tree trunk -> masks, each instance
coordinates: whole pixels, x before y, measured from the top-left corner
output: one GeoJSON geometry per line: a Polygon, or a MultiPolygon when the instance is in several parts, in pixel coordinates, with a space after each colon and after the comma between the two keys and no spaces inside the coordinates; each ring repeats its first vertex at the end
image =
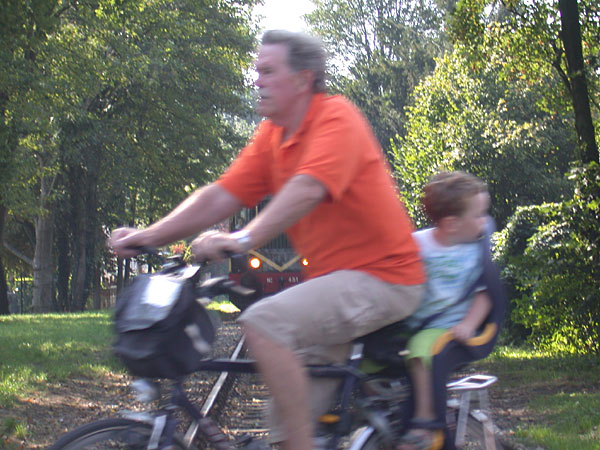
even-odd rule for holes
{"type": "MultiPolygon", "coordinates": [[[[97,164],[90,164],[91,169],[86,172],[87,183],[85,209],[85,223],[86,265],[86,273],[83,294],[84,302],[91,297],[96,289],[96,279],[99,279],[99,264],[97,260],[97,256],[100,246],[104,246],[104,241],[101,226],[98,219],[98,200],[97,189],[99,184],[99,180],[97,174],[97,164]]],[[[92,154],[100,155],[100,149],[96,149],[92,154]]]]}
{"type": "Polygon", "coordinates": [[[71,291],[73,300],[71,305],[78,310],[84,311],[86,300],[84,294],[86,271],[86,263],[87,251],[84,238],[84,230],[79,230],[79,235],[77,238],[77,244],[76,248],[78,252],[76,265],[74,269],[71,291]]]}
{"type": "Polygon", "coordinates": [[[93,271],[93,284],[92,288],[93,306],[94,310],[99,310],[102,308],[101,301],[101,288],[102,290],[101,281],[101,271],[97,263],[93,271]]]}
{"type": "Polygon", "coordinates": [[[581,34],[577,0],[559,0],[558,4],[561,17],[561,37],[565,50],[568,74],[570,81],[570,92],[575,115],[575,125],[579,143],[582,148],[582,162],[587,163],[600,161],[599,155],[591,113],[582,51],[581,34]]]}
{"type": "Polygon", "coordinates": [[[66,223],[70,223],[70,219],[67,219],[66,213],[63,212],[63,220],[61,224],[57,223],[56,227],[57,263],[57,302],[60,311],[70,311],[71,309],[69,298],[70,298],[69,289],[69,283],[71,267],[71,263],[69,251],[69,236],[67,228],[62,224],[66,223]]]}
{"type": "Polygon", "coordinates": [[[71,232],[71,243],[73,263],[71,276],[70,297],[71,311],[76,310],[82,310],[84,305],[83,295],[85,279],[86,244],[85,240],[86,226],[86,218],[84,213],[86,198],[86,190],[84,187],[86,183],[85,176],[80,166],[75,166],[68,169],[70,197],[70,202],[72,209],[71,215],[72,219],[70,228],[71,232]]]}
{"type": "Polygon", "coordinates": [[[41,182],[41,210],[36,220],[36,239],[34,259],[34,281],[32,305],[35,313],[49,312],[52,310],[53,298],[53,277],[54,269],[52,245],[53,247],[53,221],[52,212],[47,208],[48,204],[48,199],[51,188],[51,181],[46,177],[42,177],[41,182]]]}
{"type": "Polygon", "coordinates": [[[124,260],[124,278],[123,283],[125,286],[128,282],[130,278],[131,274],[131,258],[128,258],[124,260]]]}
{"type": "Polygon", "coordinates": [[[8,295],[8,286],[6,278],[6,273],[4,267],[3,261],[0,259],[0,315],[6,315],[10,314],[8,295]]]}
{"type": "Polygon", "coordinates": [[[117,293],[120,293],[122,289],[124,284],[123,279],[123,259],[119,257],[117,257],[117,272],[116,283],[117,293]]]}
{"type": "Polygon", "coordinates": [[[52,309],[53,287],[53,256],[52,251],[53,229],[52,219],[49,212],[45,214],[40,214],[36,220],[36,242],[34,260],[34,279],[33,298],[32,302],[33,306],[33,312],[37,313],[50,312],[52,309]]]}
{"type": "MultiPolygon", "coordinates": [[[[9,310],[8,291],[7,293],[8,288],[6,279],[6,275],[4,267],[4,262],[2,256],[2,251],[0,251],[0,315],[7,315],[11,312],[9,310]]],[[[4,235],[3,237],[4,226],[6,219],[7,210],[4,205],[0,204],[0,244],[4,242],[4,235]]]]}

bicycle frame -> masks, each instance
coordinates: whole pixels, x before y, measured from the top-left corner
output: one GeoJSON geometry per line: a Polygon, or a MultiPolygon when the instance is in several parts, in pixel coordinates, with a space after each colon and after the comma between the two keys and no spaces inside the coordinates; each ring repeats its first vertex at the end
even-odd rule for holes
{"type": "MultiPolygon", "coordinates": [[[[389,339],[396,331],[392,325],[355,340],[352,344],[350,357],[345,364],[317,365],[307,366],[310,377],[342,380],[341,393],[337,396],[338,406],[335,413],[321,417],[332,420],[319,422],[327,427],[327,449],[335,450],[341,438],[351,437],[351,450],[360,450],[365,446],[369,448],[392,447],[409,426],[412,404],[410,381],[404,363],[404,353],[398,342],[389,339]],[[375,364],[374,373],[363,373],[358,367],[366,360],[375,364]],[[350,402],[357,399],[357,408],[350,407],[350,402]],[[354,425],[358,425],[355,435],[350,437],[354,425]]],[[[171,447],[190,449],[199,430],[216,450],[231,450],[240,446],[232,443],[207,415],[214,394],[201,409],[188,398],[182,386],[185,375],[171,381],[171,388],[158,407],[147,412],[125,412],[122,418],[97,421],[81,426],[60,438],[52,448],[80,448],[79,443],[90,444],[115,441],[127,443],[130,438],[142,439],[148,449],[171,447]],[[174,411],[178,408],[184,410],[193,421],[182,440],[175,432],[178,423],[174,411]]],[[[445,403],[437,409],[447,415],[446,384],[451,370],[460,365],[486,356],[494,345],[504,305],[501,301],[488,320],[484,332],[465,344],[442,338],[441,348],[434,353],[435,368],[443,371],[436,377],[444,383],[438,395],[445,403]]],[[[226,372],[254,374],[258,372],[253,360],[235,360],[243,345],[243,339],[238,345],[231,359],[216,358],[199,361],[195,358],[194,372],[226,372]]],[[[217,295],[233,293],[247,295],[249,290],[235,285],[224,277],[217,277],[206,281],[196,288],[197,297],[210,299],[217,295]]],[[[143,381],[140,385],[138,400],[148,402],[157,400],[159,391],[143,381]]],[[[164,265],[163,274],[184,269],[186,265],[179,257],[164,265]]],[[[453,430],[446,426],[446,420],[439,420],[439,426],[444,430],[449,449],[454,447],[453,430]]],[[[492,282],[492,292],[503,301],[502,293],[492,282]]]]}
{"type": "MultiPolygon", "coordinates": [[[[152,433],[157,443],[161,435],[169,445],[176,427],[177,421],[173,414],[176,407],[184,410],[191,416],[193,420],[184,437],[183,441],[189,447],[197,435],[200,429],[209,442],[217,448],[231,448],[226,436],[217,428],[187,396],[182,388],[182,379],[174,382],[171,389],[168,405],[160,409],[161,413],[157,414],[152,418],[147,417],[146,422],[152,421],[153,429],[152,433]]],[[[351,354],[346,364],[334,365],[311,365],[307,366],[310,376],[318,378],[337,378],[343,381],[339,397],[339,420],[332,433],[328,438],[326,449],[336,449],[340,439],[350,433],[352,424],[352,416],[349,407],[352,393],[367,375],[358,370],[358,366],[363,358],[363,343],[355,342],[352,347],[351,354]]],[[[197,372],[215,371],[220,372],[245,373],[249,374],[258,373],[253,360],[236,360],[220,358],[204,360],[197,372]]]]}

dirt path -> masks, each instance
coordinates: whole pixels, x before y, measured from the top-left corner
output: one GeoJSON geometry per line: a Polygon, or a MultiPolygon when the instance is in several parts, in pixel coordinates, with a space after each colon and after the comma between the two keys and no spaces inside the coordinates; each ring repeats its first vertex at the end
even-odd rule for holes
{"type": "MultiPolygon", "coordinates": [[[[0,443],[0,449],[39,449],[46,448],[60,435],[84,423],[97,419],[115,415],[120,409],[134,409],[138,407],[129,391],[130,376],[125,375],[112,375],[103,379],[75,378],[64,383],[46,386],[47,393],[39,398],[28,398],[15,404],[9,411],[0,411],[0,422],[9,417],[28,424],[27,438],[23,440],[3,437],[0,443]]],[[[517,427],[528,422],[538,422],[544,418],[534,416],[525,406],[530,397],[543,393],[543,388],[536,390],[529,387],[520,389],[503,388],[500,383],[490,390],[490,398],[495,424],[503,431],[503,439],[513,447],[520,450],[526,448],[515,444],[512,434],[517,427]]]]}
{"type": "MultiPolygon", "coordinates": [[[[141,409],[141,405],[136,403],[129,389],[130,376],[122,374],[112,374],[101,378],[76,377],[59,384],[46,384],[39,398],[25,398],[15,404],[8,410],[0,410],[0,450],[27,449],[39,449],[46,448],[62,434],[86,422],[115,415],[122,409],[141,409]],[[15,433],[7,433],[1,426],[7,420],[27,424],[26,439],[15,438],[15,433]]],[[[548,384],[533,381],[525,385],[515,386],[514,380],[503,379],[501,376],[499,381],[489,389],[490,401],[494,423],[501,431],[502,440],[511,448],[519,450],[541,450],[537,448],[531,449],[517,443],[514,437],[514,432],[524,425],[538,423],[548,423],[550,419],[543,413],[535,413],[526,407],[530,400],[541,395],[563,392],[597,392],[600,386],[576,384],[558,381],[548,384]]],[[[186,384],[192,386],[208,382],[205,374],[195,374],[186,384]]]]}
{"type": "Polygon", "coordinates": [[[527,447],[517,441],[514,436],[515,431],[522,427],[535,424],[545,424],[553,422],[551,416],[555,411],[537,412],[528,408],[528,404],[535,398],[547,395],[552,395],[563,392],[567,393],[578,392],[596,392],[600,391],[600,386],[592,383],[575,383],[557,380],[550,383],[532,382],[518,386],[507,386],[502,384],[501,379],[496,386],[490,390],[490,403],[493,410],[494,423],[500,428],[503,440],[509,447],[518,450],[544,450],[541,446],[527,447]]]}
{"type": "Polygon", "coordinates": [[[45,386],[46,392],[38,398],[26,398],[18,402],[9,410],[0,410],[0,423],[4,423],[6,419],[11,418],[27,424],[27,436],[24,441],[13,437],[1,436],[0,449],[39,449],[48,447],[58,436],[75,427],[89,421],[113,415],[120,409],[130,408],[135,402],[129,391],[129,377],[125,375],[112,375],[101,379],[73,378],[59,384],[49,384],[45,386]]]}

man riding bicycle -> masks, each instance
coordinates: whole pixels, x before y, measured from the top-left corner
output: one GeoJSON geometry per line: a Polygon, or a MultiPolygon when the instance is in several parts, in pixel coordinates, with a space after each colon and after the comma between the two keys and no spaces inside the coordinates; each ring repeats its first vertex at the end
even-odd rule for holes
{"type": "Polygon", "coordinates": [[[243,253],[268,241],[285,230],[297,252],[308,258],[307,281],[254,304],[239,317],[245,333],[248,347],[272,395],[274,408],[272,441],[282,441],[285,449],[311,449],[315,420],[328,406],[329,395],[335,387],[330,381],[318,380],[310,384],[303,365],[310,363],[343,361],[347,356],[351,340],[409,316],[420,303],[423,292],[424,272],[411,234],[413,227],[400,200],[383,153],[363,115],[342,96],[326,96],[325,79],[326,57],[321,41],[305,34],[269,30],[263,36],[256,63],[259,100],[257,112],[268,119],[260,123],[251,141],[227,170],[216,182],[198,190],[164,218],[143,230],[123,228],[114,231],[108,243],[119,256],[135,256],[135,247],[146,246],[158,247],[195,234],[225,219],[245,206],[253,206],[269,194],[273,199],[244,229],[231,233],[208,232],[193,240],[192,251],[197,259],[221,259],[228,253],[243,253]]]}

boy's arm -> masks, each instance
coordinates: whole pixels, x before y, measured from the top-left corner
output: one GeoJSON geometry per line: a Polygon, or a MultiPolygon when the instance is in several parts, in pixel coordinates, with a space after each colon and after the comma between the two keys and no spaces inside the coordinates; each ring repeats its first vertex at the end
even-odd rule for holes
{"type": "Polygon", "coordinates": [[[473,301],[466,315],[461,322],[460,322],[451,329],[456,340],[463,342],[474,336],[474,334],[477,329],[483,322],[489,313],[492,307],[492,302],[487,291],[481,291],[476,293],[473,301]]]}

